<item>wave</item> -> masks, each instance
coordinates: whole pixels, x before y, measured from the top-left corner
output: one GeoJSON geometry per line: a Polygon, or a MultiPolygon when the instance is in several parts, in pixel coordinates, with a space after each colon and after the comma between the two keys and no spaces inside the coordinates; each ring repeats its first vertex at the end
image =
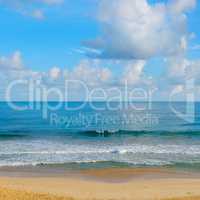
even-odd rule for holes
{"type": "Polygon", "coordinates": [[[22,134],[12,134],[14,133],[8,134],[3,134],[5,133],[1,134],[0,135],[0,140],[9,140],[18,139],[22,138],[21,139],[29,136],[22,134]]]}
{"type": "Polygon", "coordinates": [[[155,167],[164,167],[170,169],[175,169],[187,171],[200,171],[200,162],[189,163],[185,162],[156,162],[151,162],[145,161],[142,163],[132,162],[104,161],[94,160],[92,161],[87,161],[67,162],[29,162],[31,163],[23,162],[2,163],[1,162],[0,167],[37,167],[41,168],[62,169],[74,170],[89,169],[95,169],[116,168],[136,168],[140,167],[144,168],[155,167]]]}
{"type": "Polygon", "coordinates": [[[98,136],[104,137],[108,137],[116,135],[129,135],[136,136],[145,135],[166,136],[181,135],[185,136],[190,135],[200,136],[200,131],[186,130],[188,131],[166,131],[156,130],[152,131],[140,130],[127,130],[109,131],[100,131],[93,130],[89,131],[82,131],[76,132],[77,134],[90,137],[100,137],[98,136]]]}
{"type": "Polygon", "coordinates": [[[85,168],[85,169],[94,168],[115,168],[120,167],[118,168],[125,167],[153,167],[166,166],[171,167],[175,165],[169,162],[151,162],[145,161],[141,163],[139,162],[129,162],[111,161],[91,160],[89,161],[84,161],[64,162],[8,162],[0,163],[0,167],[22,167],[26,166],[41,167],[64,167],[68,169],[85,168]]]}
{"type": "Polygon", "coordinates": [[[0,151],[0,156],[13,156],[34,155],[56,155],[71,156],[80,155],[84,156],[89,155],[123,155],[146,154],[153,155],[151,154],[166,155],[189,155],[191,156],[200,155],[200,146],[197,144],[159,144],[155,145],[139,144],[125,144],[127,145],[115,146],[88,146],[72,145],[62,146],[63,150],[55,150],[48,146],[49,150],[33,150],[9,149],[5,151],[0,151]]]}
{"type": "Polygon", "coordinates": [[[31,139],[34,136],[40,137],[57,136],[61,136],[63,137],[72,135],[73,136],[94,137],[102,137],[123,136],[141,136],[145,135],[154,136],[200,136],[200,131],[189,130],[185,131],[175,131],[155,130],[150,131],[146,130],[117,130],[113,131],[107,130],[103,131],[93,130],[77,130],[79,131],[68,130],[62,129],[64,130],[50,130],[45,130],[27,131],[21,130],[23,131],[18,130],[4,131],[0,131],[0,140],[18,139],[28,137],[31,139]]]}

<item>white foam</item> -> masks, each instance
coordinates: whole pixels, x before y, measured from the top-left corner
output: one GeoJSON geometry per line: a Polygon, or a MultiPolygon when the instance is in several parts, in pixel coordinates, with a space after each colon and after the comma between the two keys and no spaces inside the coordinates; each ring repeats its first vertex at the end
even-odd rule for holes
{"type": "Polygon", "coordinates": [[[155,145],[143,144],[135,144],[127,143],[117,144],[114,142],[109,143],[103,142],[72,143],[68,142],[48,141],[41,141],[37,140],[35,141],[31,141],[27,143],[19,141],[17,142],[1,142],[0,151],[0,166],[5,165],[3,166],[11,165],[15,166],[20,165],[34,165],[42,163],[46,164],[61,163],[68,163],[77,162],[77,163],[105,161],[124,162],[139,165],[161,165],[179,162],[200,162],[200,145],[192,144],[159,144],[155,145]]]}

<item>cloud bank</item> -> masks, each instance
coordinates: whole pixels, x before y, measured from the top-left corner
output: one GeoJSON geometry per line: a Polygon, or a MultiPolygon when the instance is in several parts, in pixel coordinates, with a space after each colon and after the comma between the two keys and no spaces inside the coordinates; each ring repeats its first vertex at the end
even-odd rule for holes
{"type": "Polygon", "coordinates": [[[90,55],[88,56],[109,59],[147,59],[158,56],[168,56],[178,54],[185,50],[187,46],[188,33],[187,26],[187,16],[185,13],[195,7],[197,1],[193,0],[174,0],[167,3],[157,3],[152,5],[146,0],[100,0],[99,10],[97,18],[102,28],[102,34],[96,39],[84,42],[86,46],[97,51],[96,53],[90,51],[86,54],[90,55]]]}

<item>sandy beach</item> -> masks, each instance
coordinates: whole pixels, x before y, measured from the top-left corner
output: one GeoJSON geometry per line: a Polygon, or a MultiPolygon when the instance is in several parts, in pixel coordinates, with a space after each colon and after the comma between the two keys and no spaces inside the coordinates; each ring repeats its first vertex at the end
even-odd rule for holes
{"type": "Polygon", "coordinates": [[[39,170],[31,168],[9,168],[5,169],[0,169],[0,200],[9,200],[13,199],[22,200],[68,200],[72,199],[79,200],[90,200],[97,199],[108,200],[112,199],[121,200],[169,200],[200,200],[200,179],[197,174],[185,173],[160,169],[144,169],[140,168],[136,169],[98,169],[75,171],[66,171],[66,173],[61,173],[57,175],[47,172],[42,177],[42,173],[43,168],[39,170]]]}

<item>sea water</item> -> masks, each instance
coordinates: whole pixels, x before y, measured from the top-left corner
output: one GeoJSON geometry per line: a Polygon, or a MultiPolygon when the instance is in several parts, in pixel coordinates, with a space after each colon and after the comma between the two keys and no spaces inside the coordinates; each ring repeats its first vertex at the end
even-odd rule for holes
{"type": "MultiPolygon", "coordinates": [[[[185,115],[187,103],[181,102],[177,102],[172,105],[167,102],[153,102],[150,109],[146,103],[137,103],[133,106],[127,105],[123,107],[118,107],[118,103],[113,103],[112,109],[108,108],[105,102],[91,104],[86,102],[82,107],[80,102],[69,102],[67,108],[64,104],[56,109],[50,109],[47,116],[44,116],[41,109],[44,103],[40,103],[39,107],[33,107],[22,110],[12,108],[9,104],[3,101],[0,105],[0,166],[48,165],[63,165],[74,168],[75,166],[94,167],[107,167],[162,166],[172,166],[186,167],[200,169],[200,122],[199,117],[200,104],[195,102],[193,121],[188,120],[185,115]]],[[[31,104],[26,102],[20,102],[15,105],[22,106],[31,104]]],[[[56,102],[50,102],[49,105],[55,106],[56,102]]]]}

